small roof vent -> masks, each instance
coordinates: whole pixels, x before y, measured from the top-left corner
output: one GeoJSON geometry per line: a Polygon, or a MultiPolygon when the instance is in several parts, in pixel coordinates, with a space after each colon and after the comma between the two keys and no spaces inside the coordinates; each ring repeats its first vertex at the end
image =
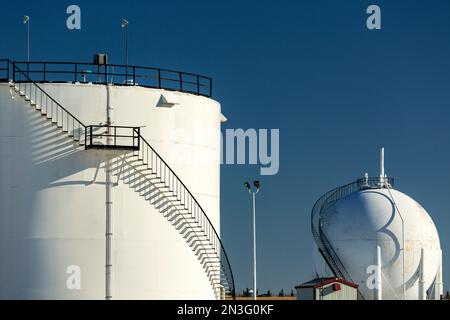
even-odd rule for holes
{"type": "Polygon", "coordinates": [[[107,54],[101,53],[97,53],[94,55],[93,62],[94,64],[101,65],[107,65],[108,63],[108,58],[107,54]]]}

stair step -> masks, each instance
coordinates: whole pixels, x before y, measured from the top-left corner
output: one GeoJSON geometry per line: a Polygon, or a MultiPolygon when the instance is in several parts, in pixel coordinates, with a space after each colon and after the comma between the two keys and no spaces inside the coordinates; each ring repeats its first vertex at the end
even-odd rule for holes
{"type": "Polygon", "coordinates": [[[206,242],[206,241],[210,241],[208,239],[203,233],[201,229],[196,229],[189,227],[188,227],[181,230],[177,228],[177,229],[182,237],[189,243],[193,242],[194,238],[195,239],[206,242]],[[189,236],[186,235],[189,234],[189,236]]]}
{"type": "Polygon", "coordinates": [[[174,215],[175,218],[168,219],[171,224],[179,228],[180,229],[184,226],[182,225],[180,226],[181,222],[182,223],[189,225],[187,229],[192,230],[197,232],[202,231],[203,231],[201,227],[193,220],[186,217],[181,217],[178,215],[174,215]]]}
{"type": "Polygon", "coordinates": [[[162,181],[158,178],[149,178],[151,177],[148,178],[151,183],[156,186],[157,185],[161,185],[165,186],[165,182],[162,181]]]}
{"type": "Polygon", "coordinates": [[[162,212],[163,216],[163,217],[168,218],[170,218],[172,215],[177,214],[177,210],[173,210],[175,211],[168,213],[162,212]]]}
{"type": "Polygon", "coordinates": [[[192,239],[192,247],[197,248],[205,248],[213,250],[215,252],[213,245],[210,242],[206,235],[203,238],[200,234],[198,238],[197,236],[196,239],[192,239]]]}
{"type": "Polygon", "coordinates": [[[195,219],[192,215],[183,213],[177,213],[176,216],[168,220],[171,221],[172,221],[176,219],[183,219],[184,221],[188,221],[190,223],[196,223],[196,221],[195,219]]]}
{"type": "Polygon", "coordinates": [[[176,215],[170,219],[167,220],[172,221],[173,221],[177,219],[191,219],[193,218],[192,215],[182,214],[184,213],[180,213],[176,215]]]}
{"type": "MultiPolygon", "coordinates": [[[[163,184],[156,187],[158,187],[158,188],[163,190],[163,192],[168,193],[172,192],[170,190],[170,186],[167,186],[163,184]]],[[[152,183],[152,184],[156,186],[156,185],[152,183]]]]}
{"type": "Polygon", "coordinates": [[[207,237],[203,234],[202,230],[197,228],[197,229],[189,227],[185,227],[187,228],[177,228],[177,229],[180,234],[180,235],[184,237],[186,241],[190,243],[195,237],[195,239],[199,239],[202,241],[208,241],[207,237]],[[189,233],[189,237],[188,235],[189,233]]]}
{"type": "Polygon", "coordinates": [[[198,248],[196,249],[192,249],[195,253],[197,257],[197,260],[199,260],[201,264],[205,264],[211,266],[209,267],[214,269],[212,271],[218,275],[219,278],[220,276],[221,271],[219,266],[221,261],[219,257],[217,255],[215,251],[206,249],[204,248],[198,248]]]}
{"type": "Polygon", "coordinates": [[[185,236],[183,236],[191,246],[193,246],[195,242],[203,242],[206,244],[208,241],[208,239],[206,235],[199,234],[197,233],[191,232],[189,238],[185,236]]]}
{"type": "Polygon", "coordinates": [[[188,222],[185,220],[178,222],[177,227],[178,230],[182,230],[179,232],[183,234],[189,231],[191,231],[197,234],[203,234],[203,230],[202,227],[195,222],[191,221],[188,222]],[[183,224],[181,223],[184,222],[183,224]]]}
{"type": "Polygon", "coordinates": [[[207,258],[209,257],[205,254],[200,254],[202,255],[197,254],[197,259],[203,267],[207,271],[207,275],[210,277],[214,277],[217,281],[220,281],[220,268],[217,267],[220,265],[220,261],[214,261],[210,259],[207,258]]]}
{"type": "Polygon", "coordinates": [[[188,242],[192,242],[195,239],[203,241],[207,241],[208,239],[208,237],[201,231],[194,231],[193,229],[189,229],[183,236],[188,242]]]}
{"type": "Polygon", "coordinates": [[[219,260],[216,254],[216,252],[214,248],[210,247],[210,245],[204,245],[198,244],[192,249],[196,251],[198,255],[208,255],[208,258],[212,260],[217,259],[215,260],[219,260]],[[203,253],[198,253],[201,252],[203,253]]]}
{"type": "Polygon", "coordinates": [[[208,256],[206,253],[196,253],[197,260],[198,260],[203,267],[207,272],[208,276],[214,276],[218,281],[220,278],[220,270],[219,265],[220,267],[220,261],[218,260],[214,260],[210,259],[211,255],[208,256]]]}
{"type": "Polygon", "coordinates": [[[163,207],[168,204],[168,200],[164,198],[164,200],[160,201],[155,204],[154,203],[154,207],[158,210],[162,208],[163,207]]]}
{"type": "Polygon", "coordinates": [[[177,230],[179,230],[181,234],[183,234],[190,230],[193,230],[193,232],[197,232],[198,233],[202,231],[202,229],[200,226],[188,223],[189,222],[186,222],[179,226],[175,224],[173,225],[176,225],[177,230]]]}
{"type": "MultiPolygon", "coordinates": [[[[192,215],[178,215],[177,217],[179,221],[181,219],[187,223],[188,223],[193,226],[199,226],[195,219],[192,215]]],[[[176,219],[171,219],[173,220],[168,220],[171,221],[176,219]]]]}

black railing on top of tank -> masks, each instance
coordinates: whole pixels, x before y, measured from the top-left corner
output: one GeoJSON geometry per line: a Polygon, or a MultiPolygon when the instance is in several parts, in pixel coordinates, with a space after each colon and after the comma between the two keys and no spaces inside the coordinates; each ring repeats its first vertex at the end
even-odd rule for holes
{"type": "MultiPolygon", "coordinates": [[[[110,83],[115,85],[132,86],[138,86],[184,92],[208,97],[212,97],[212,78],[190,73],[158,68],[127,65],[108,64],[104,65],[91,63],[73,62],[33,62],[15,62],[18,68],[24,72],[34,81],[38,83],[55,82],[60,82],[105,84],[110,83]]],[[[0,60],[0,73],[0,80],[15,80],[16,70],[9,70],[9,64],[1,63],[8,60],[0,60]]]]}

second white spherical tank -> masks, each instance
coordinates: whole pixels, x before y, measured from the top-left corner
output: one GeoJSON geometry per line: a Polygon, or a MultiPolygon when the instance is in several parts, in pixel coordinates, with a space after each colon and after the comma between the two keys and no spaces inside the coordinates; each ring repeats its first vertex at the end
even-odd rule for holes
{"type": "MultiPolygon", "coordinates": [[[[398,300],[403,299],[403,280],[405,283],[406,299],[419,299],[419,280],[422,249],[424,253],[424,272],[425,286],[429,292],[433,289],[434,284],[440,265],[441,253],[438,232],[432,220],[426,210],[417,202],[403,193],[396,190],[380,189],[368,189],[353,193],[329,206],[323,214],[322,229],[337,254],[355,283],[359,285],[360,290],[365,299],[374,299],[374,291],[370,284],[371,271],[370,267],[376,265],[376,249],[378,245],[381,249],[382,271],[382,300],[398,300]]],[[[330,275],[330,272],[315,249],[315,271],[318,276],[330,275]]]]}

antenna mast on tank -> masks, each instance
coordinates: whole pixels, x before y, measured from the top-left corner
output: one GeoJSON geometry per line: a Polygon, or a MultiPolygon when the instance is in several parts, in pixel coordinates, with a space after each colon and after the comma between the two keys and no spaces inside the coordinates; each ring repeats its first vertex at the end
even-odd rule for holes
{"type": "Polygon", "coordinates": [[[385,176],[384,159],[384,147],[382,147],[380,151],[380,177],[384,177],[385,176]]]}
{"type": "Polygon", "coordinates": [[[384,147],[382,147],[380,151],[380,186],[383,187],[384,187],[385,183],[385,175],[384,158],[384,147]]]}

